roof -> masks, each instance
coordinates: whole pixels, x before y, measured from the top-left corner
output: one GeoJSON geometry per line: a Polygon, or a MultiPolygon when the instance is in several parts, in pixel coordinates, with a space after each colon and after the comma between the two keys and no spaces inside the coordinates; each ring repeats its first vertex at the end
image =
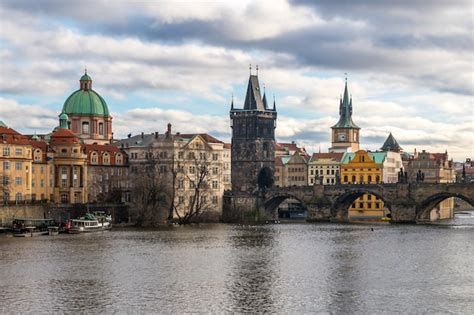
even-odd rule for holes
{"type": "Polygon", "coordinates": [[[108,107],[105,101],[98,93],[91,89],[89,90],[78,90],[71,94],[66,100],[61,111],[69,115],[86,115],[109,116],[109,112],[108,107]]]}
{"type": "Polygon", "coordinates": [[[0,135],[20,135],[17,131],[13,129],[6,126],[4,126],[0,125],[0,135]]]}
{"type": "Polygon", "coordinates": [[[393,136],[391,132],[385,141],[381,149],[383,151],[389,151],[398,152],[402,151],[402,149],[395,138],[393,136]]]}
{"type": "Polygon", "coordinates": [[[340,117],[339,121],[333,126],[331,128],[337,129],[340,128],[351,128],[360,129],[352,120],[352,97],[350,100],[347,85],[347,80],[346,80],[344,93],[344,97],[340,101],[339,113],[340,117]]]}
{"type": "Polygon", "coordinates": [[[231,149],[231,143],[224,143],[224,148],[227,149],[231,149]]]}
{"type": "Polygon", "coordinates": [[[113,145],[107,144],[103,145],[97,144],[84,144],[83,147],[86,154],[88,154],[91,152],[101,152],[118,153],[122,153],[119,147],[113,145]]]}
{"type": "MultiPolygon", "coordinates": [[[[367,152],[369,156],[375,163],[379,164],[383,164],[386,158],[387,154],[386,152],[367,152]]],[[[356,153],[352,152],[345,152],[341,160],[341,164],[347,164],[355,158],[356,153]]]]}
{"type": "Polygon", "coordinates": [[[198,135],[204,139],[207,143],[223,143],[223,142],[210,135],[206,133],[201,133],[197,134],[177,134],[174,136],[184,138],[190,138],[190,139],[198,135]]]}
{"type": "Polygon", "coordinates": [[[91,77],[88,75],[87,76],[87,72],[85,72],[85,73],[80,79],[80,81],[92,81],[91,77]]]}
{"type": "Polygon", "coordinates": [[[345,153],[313,153],[312,158],[311,156],[311,161],[322,159],[328,159],[339,162],[342,158],[344,154],[345,153]]]}
{"type": "Polygon", "coordinates": [[[51,134],[51,138],[50,143],[51,145],[72,144],[80,143],[80,140],[71,130],[63,128],[59,128],[51,134]]]}
{"type": "Polygon", "coordinates": [[[48,144],[44,141],[38,141],[30,140],[30,144],[35,148],[41,149],[44,153],[45,152],[48,150],[48,144]]]}
{"type": "Polygon", "coordinates": [[[262,111],[266,109],[261,96],[259,83],[257,75],[250,75],[249,80],[244,106],[243,110],[262,110],[262,111]]]}

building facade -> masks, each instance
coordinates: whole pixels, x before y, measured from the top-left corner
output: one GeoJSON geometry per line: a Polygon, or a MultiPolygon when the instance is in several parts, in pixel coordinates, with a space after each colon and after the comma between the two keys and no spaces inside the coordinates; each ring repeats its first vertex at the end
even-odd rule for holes
{"type": "Polygon", "coordinates": [[[248,85],[244,106],[242,109],[235,109],[232,100],[230,115],[232,132],[231,155],[231,175],[232,189],[236,191],[255,191],[258,187],[257,179],[261,171],[270,174],[275,174],[275,132],[277,115],[275,101],[271,110],[268,106],[265,93],[262,99],[262,96],[257,75],[250,75],[248,85]]]}
{"type": "Polygon", "coordinates": [[[308,185],[322,184],[323,185],[332,185],[340,183],[340,163],[344,153],[314,153],[308,163],[308,185]]]}
{"type": "Polygon", "coordinates": [[[207,134],[190,134],[172,133],[172,127],[169,123],[166,133],[161,134],[157,132],[150,134],[143,133],[119,141],[115,144],[124,150],[129,158],[130,174],[131,179],[144,168],[152,164],[157,171],[158,180],[164,183],[172,199],[176,208],[174,215],[176,217],[176,212],[183,214],[188,211],[197,193],[199,187],[199,202],[203,202],[202,216],[214,220],[218,220],[222,212],[224,190],[230,188],[230,183],[226,181],[225,174],[229,175],[229,150],[223,142],[207,134]],[[198,187],[201,176],[205,176],[205,184],[198,187]]]}
{"type": "MultiPolygon", "coordinates": [[[[382,152],[368,152],[364,150],[359,150],[354,153],[346,152],[341,161],[340,171],[341,173],[341,184],[372,184],[381,183],[383,176],[383,163],[386,157],[386,153],[382,152]]],[[[388,214],[388,210],[384,208],[383,200],[373,195],[365,194],[354,201],[349,209],[349,220],[379,220],[388,214]]]]}

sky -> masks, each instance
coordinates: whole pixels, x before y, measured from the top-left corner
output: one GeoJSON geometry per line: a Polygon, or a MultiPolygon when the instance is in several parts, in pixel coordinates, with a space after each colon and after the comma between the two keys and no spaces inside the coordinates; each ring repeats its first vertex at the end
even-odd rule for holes
{"type": "Polygon", "coordinates": [[[349,91],[353,99],[353,120],[361,129],[361,148],[378,150],[391,131],[405,151],[446,152],[457,161],[474,157],[474,18],[473,4],[467,0],[369,0],[351,1],[347,0],[169,1],[93,0],[73,1],[51,0],[1,0],[0,5],[0,120],[21,133],[49,133],[58,123],[58,116],[67,97],[79,87],[79,79],[85,68],[93,80],[93,87],[106,101],[113,118],[114,138],[142,132],[164,132],[169,121],[173,126],[173,131],[185,133],[209,133],[224,141],[230,141],[229,109],[233,94],[235,107],[242,107],[249,74],[249,64],[259,67],[259,81],[269,100],[275,99],[278,111],[277,142],[295,141],[310,152],[326,152],[330,144],[330,127],[338,121],[339,98],[343,92],[346,73],[349,91]]]}

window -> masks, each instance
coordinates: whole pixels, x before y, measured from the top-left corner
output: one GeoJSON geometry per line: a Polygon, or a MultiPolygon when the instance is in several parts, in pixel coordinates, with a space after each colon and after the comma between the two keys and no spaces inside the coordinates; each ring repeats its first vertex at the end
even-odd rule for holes
{"type": "Polygon", "coordinates": [[[165,151],[163,151],[159,153],[159,157],[162,158],[167,158],[167,152],[165,151]]]}
{"type": "Polygon", "coordinates": [[[4,147],[3,150],[3,156],[9,156],[10,154],[10,148],[8,147],[4,147]]]}
{"type": "Polygon", "coordinates": [[[178,159],[183,159],[184,157],[184,152],[178,152],[178,159]]]}
{"type": "Polygon", "coordinates": [[[69,199],[69,197],[67,193],[62,193],[60,196],[61,203],[68,203],[69,199]]]}
{"type": "Polygon", "coordinates": [[[212,202],[213,204],[217,204],[218,202],[218,196],[213,196],[212,198],[212,202]]]}
{"type": "Polygon", "coordinates": [[[160,173],[164,174],[165,173],[167,172],[167,166],[165,165],[161,165],[160,168],[160,173]]]}
{"type": "Polygon", "coordinates": [[[99,135],[104,135],[104,125],[101,121],[99,124],[99,135]]]}
{"type": "Polygon", "coordinates": [[[195,159],[195,153],[193,152],[189,152],[188,155],[188,159],[195,159]]]}
{"type": "Polygon", "coordinates": [[[120,165],[124,164],[123,163],[123,158],[122,154],[118,153],[116,156],[115,160],[115,164],[120,165]]]}
{"type": "Polygon", "coordinates": [[[10,168],[10,166],[9,161],[4,161],[3,164],[3,170],[9,170],[10,168]]]}
{"type": "Polygon", "coordinates": [[[33,193],[31,196],[31,199],[33,202],[36,201],[36,194],[33,193]]]}
{"type": "Polygon", "coordinates": [[[106,165],[110,165],[110,157],[109,153],[104,153],[103,158],[103,164],[106,165]]]}
{"type": "Polygon", "coordinates": [[[194,189],[195,187],[194,181],[190,181],[189,183],[189,187],[190,189],[194,189]]]}
{"type": "Polygon", "coordinates": [[[23,152],[22,148],[16,148],[15,153],[16,156],[20,156],[24,153],[23,152]]]}
{"type": "Polygon", "coordinates": [[[16,185],[21,185],[22,183],[22,178],[20,177],[16,177],[15,180],[16,185]]]}
{"type": "Polygon", "coordinates": [[[3,184],[4,186],[8,186],[10,183],[9,177],[8,176],[4,176],[3,179],[3,184]]]}
{"type": "Polygon", "coordinates": [[[179,189],[183,189],[184,187],[184,181],[185,180],[182,179],[178,180],[177,188],[179,189]]]}
{"type": "Polygon", "coordinates": [[[62,167],[61,170],[61,185],[63,188],[67,187],[67,183],[68,173],[67,167],[62,167]]]}
{"type": "Polygon", "coordinates": [[[17,192],[15,196],[15,199],[17,202],[22,200],[22,194],[19,192],[17,192]]]}
{"type": "Polygon", "coordinates": [[[89,122],[82,122],[82,133],[85,134],[89,134],[89,122]]]}
{"type": "Polygon", "coordinates": [[[31,184],[34,189],[35,186],[35,179],[32,179],[32,180],[31,184]]]}
{"type": "Polygon", "coordinates": [[[211,170],[213,170],[213,174],[215,175],[218,174],[218,169],[219,168],[215,167],[211,170]]]}
{"type": "Polygon", "coordinates": [[[22,162],[16,162],[15,165],[15,169],[18,170],[22,170],[22,162]]]}
{"type": "Polygon", "coordinates": [[[218,160],[219,156],[219,154],[215,153],[213,155],[213,159],[214,161],[218,160]]]}
{"type": "Polygon", "coordinates": [[[189,168],[189,172],[190,174],[194,174],[195,172],[195,167],[194,166],[190,166],[189,168]]]}
{"type": "Polygon", "coordinates": [[[44,187],[44,183],[45,184],[43,179],[41,179],[40,183],[40,187],[44,187]]]}
{"type": "Polygon", "coordinates": [[[44,166],[40,166],[40,173],[43,174],[44,174],[44,166]]]}
{"type": "Polygon", "coordinates": [[[218,187],[218,181],[212,181],[212,187],[213,189],[217,189],[218,187]]]}

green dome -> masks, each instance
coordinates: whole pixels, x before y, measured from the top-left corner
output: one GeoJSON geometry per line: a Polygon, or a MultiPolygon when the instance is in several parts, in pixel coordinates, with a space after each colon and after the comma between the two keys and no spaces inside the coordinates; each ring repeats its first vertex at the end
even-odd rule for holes
{"type": "Polygon", "coordinates": [[[109,116],[109,112],[108,107],[105,101],[99,94],[92,90],[85,90],[81,89],[76,91],[69,96],[65,102],[62,111],[70,115],[88,115],[105,116],[109,116]]]}
{"type": "Polygon", "coordinates": [[[80,79],[80,81],[92,81],[91,77],[86,74],[88,73],[85,73],[80,79]]]}
{"type": "Polygon", "coordinates": [[[68,115],[64,112],[63,112],[59,115],[59,119],[69,120],[68,119],[68,115]]]}

